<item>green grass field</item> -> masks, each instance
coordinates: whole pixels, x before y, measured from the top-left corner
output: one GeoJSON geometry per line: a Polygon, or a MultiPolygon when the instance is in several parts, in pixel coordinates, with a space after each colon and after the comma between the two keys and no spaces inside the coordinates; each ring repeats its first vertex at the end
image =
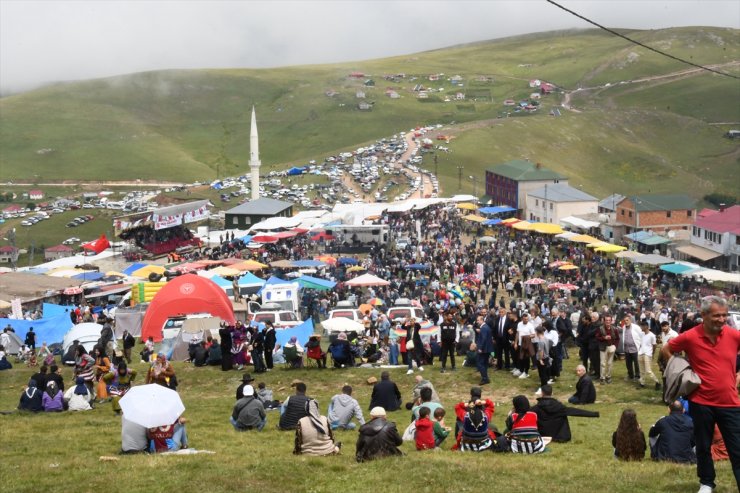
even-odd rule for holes
{"type": "MultiPolygon", "coordinates": [[[[622,379],[626,374],[623,362],[615,362],[614,384],[598,388],[597,403],[589,407],[602,413],[599,419],[574,418],[570,419],[574,440],[568,444],[551,444],[548,451],[541,456],[465,455],[445,449],[438,452],[416,452],[412,444],[403,444],[404,457],[357,464],[354,459],[355,432],[338,432],[337,437],[343,444],[343,455],[323,458],[293,457],[293,433],[275,431],[278,412],[268,412],[268,427],[261,433],[235,433],[228,421],[242,373],[175,363],[185,406],[191,448],[214,451],[214,455],[173,456],[120,456],[113,463],[99,460],[100,456],[116,456],[120,446],[120,422],[106,402],[90,412],[33,415],[15,414],[0,417],[5,430],[0,475],[3,479],[2,490],[20,493],[56,490],[158,492],[206,490],[283,492],[287,491],[334,492],[339,490],[372,491],[473,492],[492,487],[514,492],[528,492],[539,486],[555,493],[576,491],[641,492],[689,492],[698,489],[695,467],[650,462],[624,463],[612,459],[611,437],[623,408],[634,408],[644,432],[667,410],[659,401],[659,391],[637,389],[622,379]]],[[[259,376],[281,401],[290,394],[289,383],[295,378],[303,379],[325,414],[330,399],[346,383],[350,383],[367,419],[371,387],[364,382],[370,376],[379,376],[380,369],[316,370],[276,370],[259,376]]],[[[526,394],[533,403],[537,375],[525,381],[514,379],[506,372],[492,372],[492,382],[483,393],[497,403],[493,422],[502,429],[514,395],[526,394]]],[[[439,374],[437,367],[427,367],[423,375],[434,383],[449,413],[456,402],[467,398],[469,388],[479,381],[476,372],[464,367],[455,373],[439,374]]],[[[24,366],[0,373],[0,410],[14,409],[31,371],[24,366]]],[[[555,386],[555,396],[563,400],[574,392],[576,352],[573,348],[563,376],[555,386]]],[[[719,493],[736,492],[728,461],[717,465],[719,493]]],[[[413,378],[400,369],[391,371],[406,401],[410,399],[413,378]]],[[[402,428],[408,423],[410,414],[403,409],[388,416],[402,428]]],[[[139,371],[141,384],[146,366],[135,362],[132,366],[139,371]]],[[[65,384],[70,385],[71,370],[64,369],[65,384]]]]}
{"type": "MultiPolygon", "coordinates": [[[[738,84],[715,76],[697,76],[648,84],[617,86],[596,93],[588,92],[573,101],[583,112],[554,119],[546,111],[560,103],[557,94],[543,98],[542,113],[513,123],[494,120],[503,111],[502,100],[529,97],[529,79],[549,80],[563,88],[587,87],[684,70],[685,66],[595,30],[552,32],[477,43],[404,56],[348,63],[258,70],[236,69],[149,72],[52,86],[0,99],[0,165],[4,179],[32,181],[36,175],[48,180],[209,180],[215,177],[243,174],[248,158],[249,111],[256,104],[265,172],[307,162],[421,125],[454,122],[448,132],[460,138],[453,144],[456,162],[466,165],[466,174],[481,175],[485,166],[524,155],[567,173],[592,193],[632,191],[635,174],[644,188],[680,190],[699,196],[708,191],[727,191],[730,184],[722,178],[738,171],[737,146],[720,138],[725,129],[707,125],[712,122],[740,122],[740,110],[737,105],[738,84]],[[460,90],[447,79],[455,74],[463,76],[463,90],[491,96],[474,101],[444,103],[444,98],[460,90]],[[435,90],[433,102],[421,103],[412,90],[417,83],[435,90]],[[357,111],[356,91],[362,87],[373,111],[357,111]],[[351,71],[361,71],[376,82],[374,87],[363,87],[364,78],[348,78],[351,71]],[[384,95],[390,87],[402,96],[393,100],[384,95]],[[398,81],[384,80],[384,75],[407,74],[398,81]],[[437,82],[428,81],[429,74],[445,74],[437,82]],[[329,89],[338,93],[333,98],[324,95],[329,89]]],[[[702,64],[723,64],[740,60],[740,30],[701,27],[629,32],[635,39],[702,64]]],[[[450,186],[454,172],[443,174],[443,183],[450,186]]]]}

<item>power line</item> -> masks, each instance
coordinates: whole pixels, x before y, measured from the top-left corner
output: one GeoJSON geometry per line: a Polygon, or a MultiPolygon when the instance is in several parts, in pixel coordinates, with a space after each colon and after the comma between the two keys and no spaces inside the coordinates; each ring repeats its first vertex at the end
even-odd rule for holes
{"type": "Polygon", "coordinates": [[[632,43],[659,54],[685,64],[704,70],[720,75],[730,77],[736,79],[740,79],[740,77],[729,73],[713,69],[709,67],[697,64],[646,45],[638,41],[632,39],[620,33],[599,24],[559,4],[553,0],[545,0],[549,3],[593,25],[614,35],[624,39],[631,43],[632,43]]]}

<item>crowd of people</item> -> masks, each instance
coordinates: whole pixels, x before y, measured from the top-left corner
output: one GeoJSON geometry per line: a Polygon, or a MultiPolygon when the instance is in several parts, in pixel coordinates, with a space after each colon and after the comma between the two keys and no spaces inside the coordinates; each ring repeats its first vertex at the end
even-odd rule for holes
{"type": "MultiPolygon", "coordinates": [[[[340,333],[326,348],[315,342],[292,340],[281,349],[269,322],[261,329],[250,324],[222,325],[218,341],[205,340],[191,346],[190,359],[195,366],[218,365],[225,371],[253,366],[256,374],[273,370],[277,357],[318,351],[319,368],[326,368],[328,355],[337,369],[357,365],[403,365],[417,377],[437,363],[441,372],[456,371],[462,366],[475,368],[480,378],[469,398],[454,406],[454,426],[447,426],[445,410],[429,386],[421,386],[412,403],[412,424],[401,433],[385,414],[402,408],[402,395],[386,371],[374,385],[367,422],[349,384],[333,397],[324,416],[315,400],[306,395],[306,383],[295,383],[295,393],[278,405],[264,386],[257,391],[247,380],[240,387],[230,420],[236,431],[265,429],[269,409],[280,408],[279,429],[295,431],[295,453],[329,455],[342,451],[333,432],[359,428],[356,452],[358,462],[397,453],[404,437],[412,439],[419,450],[439,448],[448,439],[454,449],[468,452],[490,450],[529,454],[543,452],[550,442],[568,442],[571,434],[567,417],[596,417],[595,413],[561,403],[551,396],[563,377],[563,361],[578,358],[576,390],[567,403],[578,406],[596,402],[598,393],[611,394],[615,365],[624,363],[630,385],[667,392],[657,371],[664,372],[672,353],[685,352],[706,391],[686,392],[669,400],[670,414],[650,430],[653,458],[692,462],[674,453],[679,442],[670,433],[680,431],[693,437],[701,485],[712,488],[714,479],[710,452],[715,422],[724,438],[737,476],[740,463],[740,404],[737,397],[738,332],[725,328],[728,304],[736,302],[737,290],[702,299],[712,288],[698,281],[657,270],[645,272],[636,264],[597,254],[584,245],[529,232],[502,229],[483,243],[481,227],[463,220],[455,207],[433,206],[401,215],[382,216],[395,236],[411,238],[403,250],[374,245],[365,257],[354,256],[351,262],[326,265],[320,275],[339,284],[330,291],[303,290],[303,316],[320,322],[339,301],[373,302],[361,315],[364,330],[356,334],[340,333]],[[510,372],[512,378],[533,380],[537,404],[531,405],[526,395],[515,396],[501,432],[493,426],[494,403],[483,396],[492,371],[510,372]],[[353,275],[348,263],[388,281],[388,285],[354,288],[346,283],[353,275]],[[422,311],[423,317],[389,318],[387,310],[403,298],[422,311]],[[703,333],[716,335],[713,346],[700,337],[703,333]],[[719,340],[722,344],[721,367],[717,366],[719,340]],[[425,322],[432,326],[431,336],[421,328],[425,322]],[[714,362],[705,368],[697,360],[714,362]],[[694,422],[692,432],[684,417],[694,422]],[[724,400],[717,402],[718,387],[724,400]],[[680,398],[688,398],[688,410],[680,398]],[[723,371],[722,380],[712,376],[723,371]]],[[[101,394],[115,366],[105,344],[91,355],[76,354],[75,367],[92,397],[101,394]]],[[[648,447],[633,411],[625,410],[613,438],[616,457],[627,460],[643,458],[648,447]]],[[[264,246],[256,255],[261,262],[304,259],[315,246],[304,235],[264,246]]],[[[171,365],[160,354],[147,373],[147,381],[176,388],[177,383],[171,365]]],[[[213,259],[247,255],[240,241],[230,238],[208,253],[213,259]]],[[[155,353],[153,343],[141,357],[155,353]]],[[[281,269],[271,269],[273,276],[285,274],[281,269]]]]}

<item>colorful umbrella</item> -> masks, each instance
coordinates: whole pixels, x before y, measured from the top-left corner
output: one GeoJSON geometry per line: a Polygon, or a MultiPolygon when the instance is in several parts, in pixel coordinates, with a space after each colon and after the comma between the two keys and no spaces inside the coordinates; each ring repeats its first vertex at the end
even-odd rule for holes
{"type": "Polygon", "coordinates": [[[364,315],[365,313],[369,311],[371,312],[373,308],[370,304],[364,303],[366,304],[361,304],[358,308],[359,312],[364,315]]]}
{"type": "Polygon", "coordinates": [[[579,267],[572,264],[564,264],[559,267],[559,270],[571,270],[578,269],[579,267]]]}
{"type": "Polygon", "coordinates": [[[385,303],[384,302],[382,299],[375,297],[377,298],[372,298],[366,303],[373,306],[381,306],[385,303]]]}
{"type": "Polygon", "coordinates": [[[350,267],[347,270],[347,272],[356,272],[365,271],[366,269],[365,267],[357,265],[350,267]]]}
{"type": "Polygon", "coordinates": [[[315,259],[328,264],[331,265],[336,265],[337,261],[337,259],[331,256],[323,255],[325,256],[319,256],[315,257],[315,259]]]}
{"type": "Polygon", "coordinates": [[[538,285],[542,284],[546,282],[544,279],[538,278],[533,278],[524,282],[525,285],[538,285]]]}

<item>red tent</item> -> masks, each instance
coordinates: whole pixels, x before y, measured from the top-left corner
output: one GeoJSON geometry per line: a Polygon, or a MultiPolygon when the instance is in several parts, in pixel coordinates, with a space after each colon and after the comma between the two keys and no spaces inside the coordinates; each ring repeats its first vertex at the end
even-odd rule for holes
{"type": "Polygon", "coordinates": [[[91,242],[83,244],[82,248],[86,250],[90,250],[95,252],[95,254],[98,254],[110,247],[110,244],[105,235],[106,234],[101,234],[100,238],[91,242]]]}
{"type": "Polygon", "coordinates": [[[223,289],[209,279],[193,274],[185,274],[170,281],[154,296],[146,312],[142,325],[141,339],[145,340],[151,336],[156,343],[162,340],[162,329],[164,324],[169,317],[180,314],[207,313],[220,318],[230,324],[234,324],[235,320],[231,302],[223,289]]]}

